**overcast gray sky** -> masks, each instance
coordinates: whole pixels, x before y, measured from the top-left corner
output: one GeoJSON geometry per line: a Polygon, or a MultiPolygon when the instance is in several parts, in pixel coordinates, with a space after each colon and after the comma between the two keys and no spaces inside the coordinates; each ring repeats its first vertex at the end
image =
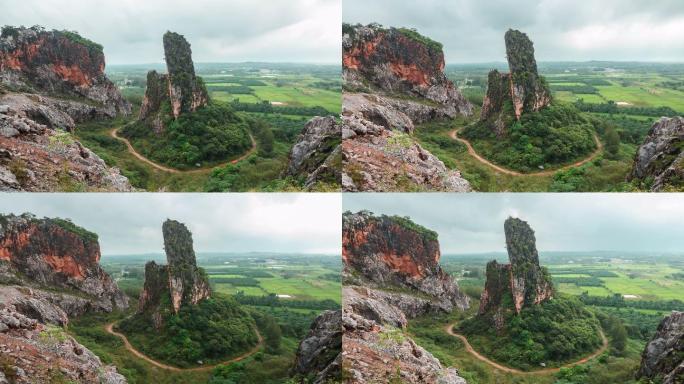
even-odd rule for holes
{"type": "Polygon", "coordinates": [[[179,194],[175,193],[157,194],[138,193],[134,194],[110,194],[91,193],[87,194],[5,194],[0,201],[0,214],[30,212],[40,217],[56,217],[69,218],[75,223],[98,234],[103,254],[119,254],[163,252],[162,222],[168,218],[184,222],[193,234],[195,250],[201,252],[247,252],[254,251],[296,253],[326,253],[339,254],[341,237],[341,202],[338,194],[257,194],[253,193],[219,194],[179,194]]]}
{"type": "Polygon", "coordinates": [[[355,212],[364,208],[378,214],[409,216],[416,222],[438,232],[442,253],[472,253],[505,251],[504,221],[509,216],[518,217],[528,222],[535,231],[538,249],[542,251],[600,251],[684,252],[684,197],[680,194],[534,194],[440,194],[428,193],[424,194],[344,194],[343,209],[355,212]]]}
{"type": "Polygon", "coordinates": [[[353,23],[378,22],[387,26],[416,28],[422,33],[444,44],[447,63],[505,61],[505,51],[503,37],[506,30],[510,28],[519,29],[528,34],[534,43],[537,60],[546,61],[624,60],[645,61],[684,61],[684,0],[454,0],[344,0],[343,21],[353,23]]]}
{"type": "Polygon", "coordinates": [[[103,44],[108,64],[132,64],[161,62],[163,57],[162,36],[168,29],[185,35],[191,44],[195,62],[233,62],[252,61],[340,63],[341,38],[341,0],[191,0],[9,0],[4,2],[0,14],[0,25],[42,25],[49,29],[65,29],[78,31],[82,36],[103,44]]]}

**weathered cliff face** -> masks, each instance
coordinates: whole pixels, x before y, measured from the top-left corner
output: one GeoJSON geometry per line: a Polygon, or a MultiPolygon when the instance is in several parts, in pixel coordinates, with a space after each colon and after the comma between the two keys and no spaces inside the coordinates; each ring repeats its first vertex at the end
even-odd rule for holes
{"type": "Polygon", "coordinates": [[[653,124],[644,142],[639,148],[635,157],[633,167],[629,179],[637,181],[645,187],[653,191],[681,190],[684,186],[684,118],[680,117],[662,118],[653,124]]]}
{"type": "Polygon", "coordinates": [[[343,93],[342,134],[342,186],[344,191],[392,191],[415,190],[461,192],[468,192],[472,190],[468,181],[463,178],[459,171],[449,169],[437,158],[415,141],[411,135],[414,129],[414,124],[448,116],[444,110],[413,101],[395,99],[376,95],[343,93]]]}
{"type": "Polygon", "coordinates": [[[411,135],[414,125],[440,118],[452,118],[458,115],[471,115],[472,107],[444,74],[444,58],[441,45],[411,30],[391,28],[387,29],[378,25],[352,26],[344,24],[343,29],[343,75],[344,79],[343,106],[342,185],[344,191],[400,191],[413,190],[463,192],[470,191],[470,184],[455,170],[450,170],[436,157],[420,146],[411,135]]]}
{"type": "Polygon", "coordinates": [[[405,319],[401,311],[389,304],[376,300],[378,295],[392,296],[389,294],[362,287],[345,287],[343,293],[343,302],[342,323],[344,330],[342,341],[343,348],[342,361],[342,369],[348,383],[390,382],[441,384],[466,384],[466,380],[460,377],[457,369],[443,367],[439,361],[429,352],[416,344],[412,339],[396,329],[397,323],[391,320],[405,319]],[[369,312],[364,309],[369,306],[374,308],[375,312],[369,312]],[[369,315],[379,315],[374,317],[369,315]]]}
{"type": "Polygon", "coordinates": [[[368,90],[365,84],[371,84],[383,91],[404,93],[433,101],[447,108],[450,114],[471,115],[472,107],[443,72],[445,64],[441,45],[423,36],[412,30],[391,28],[387,29],[378,25],[358,26],[344,25],[343,30],[343,73],[347,88],[363,89],[368,90]]]}
{"type": "MultiPolygon", "coordinates": [[[[126,379],[116,371],[116,367],[109,365],[105,366],[96,355],[67,334],[62,328],[38,320],[17,310],[14,306],[4,306],[0,311],[0,354],[3,366],[0,370],[0,383],[32,384],[37,383],[52,383],[57,376],[71,382],[110,384],[126,384],[126,379]]],[[[60,309],[54,308],[55,312],[60,309]]]]}
{"type": "Polygon", "coordinates": [[[336,311],[326,311],[319,315],[313,322],[307,335],[300,343],[295,358],[295,362],[292,370],[292,374],[297,374],[306,377],[314,377],[312,384],[321,384],[333,381],[338,383],[341,379],[342,351],[342,313],[340,309],[336,311]]]}
{"type": "Polygon", "coordinates": [[[7,271],[16,273],[19,279],[28,285],[51,288],[67,288],[84,293],[92,297],[93,307],[101,310],[126,309],[129,300],[118,288],[115,282],[99,266],[100,252],[97,236],[65,220],[59,219],[38,219],[28,213],[21,216],[0,216],[0,264],[5,263],[7,271]]]}
{"type": "Polygon", "coordinates": [[[363,211],[355,214],[347,213],[343,214],[342,253],[345,269],[355,272],[377,287],[397,287],[413,289],[422,294],[430,296],[434,305],[446,311],[450,311],[454,308],[465,309],[470,304],[467,296],[460,291],[457,284],[439,265],[440,253],[437,234],[414,223],[406,218],[382,216],[375,216],[371,213],[363,211]]]}
{"type": "Polygon", "coordinates": [[[642,358],[640,367],[637,373],[637,378],[646,378],[659,380],[664,384],[675,384],[684,382],[684,312],[673,311],[671,315],[662,320],[654,336],[646,346],[642,354],[642,358]]]}
{"type": "Polygon", "coordinates": [[[210,288],[207,276],[200,271],[196,264],[196,257],[193,248],[192,235],[185,225],[173,220],[166,220],[162,226],[164,241],[164,245],[168,262],[169,274],[169,285],[171,293],[171,299],[175,314],[179,311],[181,305],[193,305],[210,296],[210,288]]]}
{"type": "Polygon", "coordinates": [[[173,116],[176,118],[181,114],[195,111],[198,108],[208,103],[208,96],[206,88],[199,78],[196,77],[193,64],[190,45],[183,36],[173,32],[166,32],[163,38],[164,48],[169,80],[169,95],[171,102],[173,116]]]}
{"type": "Polygon", "coordinates": [[[90,116],[94,109],[81,104],[68,102],[40,96],[21,94],[0,95],[0,191],[57,191],[62,190],[126,192],[134,189],[126,177],[116,168],[110,168],[95,153],[84,147],[68,132],[55,130],[55,128],[73,129],[74,121],[71,116],[90,116]]]}
{"type": "Polygon", "coordinates": [[[43,93],[57,96],[62,95],[82,97],[100,105],[103,112],[112,117],[119,113],[126,114],[130,113],[131,108],[129,103],[125,101],[117,88],[105,75],[105,59],[101,46],[73,32],[61,31],[46,31],[39,27],[25,28],[4,27],[0,40],[0,83],[20,91],[35,93],[43,93]]]}
{"type": "Polygon", "coordinates": [[[183,305],[193,305],[211,296],[211,290],[207,276],[197,267],[195,254],[193,248],[192,235],[185,225],[173,220],[168,220],[163,223],[162,229],[164,238],[164,243],[168,265],[158,265],[152,261],[147,263],[145,267],[145,278],[144,287],[140,297],[138,313],[150,313],[153,321],[157,327],[161,327],[162,317],[161,311],[166,309],[161,307],[166,300],[171,303],[170,310],[177,314],[183,305]]]}
{"type": "Polygon", "coordinates": [[[149,120],[155,132],[160,134],[164,129],[164,116],[162,116],[162,105],[169,103],[172,118],[178,118],[181,114],[193,112],[199,108],[208,104],[209,99],[207,90],[202,81],[195,73],[190,44],[183,36],[173,32],[166,32],[163,37],[163,43],[168,74],[160,74],[155,71],[150,71],[147,76],[147,86],[140,112],[139,120],[149,120]]]}
{"type": "Polygon", "coordinates": [[[506,53],[510,71],[511,92],[513,105],[516,118],[520,120],[521,114],[536,111],[548,105],[551,100],[551,94],[548,88],[538,73],[534,52],[533,44],[526,34],[516,30],[508,30],[505,35],[506,53]]]}
{"type": "Polygon", "coordinates": [[[4,27],[0,42],[0,156],[0,191],[62,191],[66,190],[131,192],[132,188],[126,177],[120,174],[118,169],[107,167],[104,161],[63,131],[71,132],[77,123],[94,119],[112,118],[118,114],[130,114],[130,105],[125,101],[116,87],[104,76],[104,58],[102,47],[72,32],[46,31],[38,27],[28,28],[4,27]]]}
{"type": "Polygon", "coordinates": [[[333,117],[315,117],[306,124],[290,152],[287,168],[284,172],[284,176],[290,176],[305,179],[305,187],[309,189],[315,189],[319,184],[324,183],[330,185],[341,185],[341,125],[337,123],[333,117]]]}
{"type": "Polygon", "coordinates": [[[504,314],[508,311],[512,310],[517,314],[525,307],[539,304],[553,297],[554,291],[550,277],[544,268],[540,267],[534,232],[526,222],[516,218],[508,218],[505,222],[504,227],[510,264],[498,264],[495,260],[487,263],[485,288],[481,295],[480,305],[478,314],[492,316],[494,324],[500,331],[504,326],[504,314]]]}
{"type": "Polygon", "coordinates": [[[459,376],[456,369],[443,367],[437,359],[402,332],[410,319],[430,312],[468,309],[469,299],[460,292],[456,283],[439,267],[440,251],[436,233],[414,223],[407,218],[376,216],[369,212],[363,211],[355,214],[347,212],[343,215],[343,302],[342,321],[344,329],[342,368],[351,383],[384,382],[462,384],[466,381],[459,376]]]}
{"type": "Polygon", "coordinates": [[[483,103],[481,115],[481,120],[490,121],[496,134],[502,136],[506,134],[507,126],[512,119],[520,119],[523,114],[538,111],[551,103],[551,93],[543,79],[538,73],[533,45],[527,35],[517,30],[508,30],[505,35],[506,52],[510,73],[501,73],[493,69],[488,76],[488,88],[483,103]],[[505,107],[510,104],[510,109],[505,107]]]}
{"type": "Polygon", "coordinates": [[[139,119],[144,120],[149,118],[152,126],[155,133],[159,134],[163,132],[164,128],[162,117],[160,114],[161,107],[166,103],[170,103],[169,94],[169,80],[167,74],[160,74],[153,70],[148,72],[147,76],[146,89],[145,93],[139,114],[139,119]]]}

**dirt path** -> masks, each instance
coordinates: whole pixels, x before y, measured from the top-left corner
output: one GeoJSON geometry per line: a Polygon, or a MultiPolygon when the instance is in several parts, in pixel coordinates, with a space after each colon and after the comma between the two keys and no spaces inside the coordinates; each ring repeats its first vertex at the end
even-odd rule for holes
{"type": "Polygon", "coordinates": [[[445,330],[449,335],[459,338],[464,344],[468,352],[478,359],[504,372],[522,375],[536,375],[554,373],[559,372],[561,368],[565,368],[570,367],[584,363],[602,354],[608,348],[608,341],[602,330],[599,330],[602,341],[602,346],[596,351],[590,355],[579,360],[562,366],[557,368],[548,368],[532,371],[524,371],[502,365],[491,360],[474,350],[467,340],[465,336],[455,333],[453,329],[457,323],[446,325],[445,330]]]}
{"type": "Polygon", "coordinates": [[[258,339],[257,345],[249,351],[239,356],[216,364],[192,368],[181,368],[168,365],[152,359],[134,348],[127,339],[126,336],[113,330],[114,322],[105,325],[105,330],[109,333],[118,337],[124,342],[126,349],[137,357],[142,359],[155,366],[162,369],[178,372],[204,371],[212,369],[219,365],[241,361],[255,353],[263,346],[263,338],[257,329],[255,329],[258,339]]]}
{"type": "Polygon", "coordinates": [[[479,155],[472,146],[468,140],[458,137],[458,132],[463,128],[458,128],[450,132],[450,137],[466,145],[468,153],[478,161],[502,173],[515,176],[548,176],[560,171],[581,166],[596,158],[603,150],[603,145],[595,133],[593,135],[597,148],[590,156],[582,160],[557,169],[547,170],[529,173],[524,173],[502,167],[491,162],[479,155]]]}
{"type": "Polygon", "coordinates": [[[188,170],[180,170],[168,167],[154,162],[137,152],[128,139],[117,135],[119,127],[111,129],[110,136],[125,143],[129,152],[136,158],[161,171],[172,173],[202,173],[218,167],[222,167],[229,164],[234,164],[245,159],[255,151],[257,146],[254,137],[250,134],[252,146],[246,153],[237,158],[230,161],[207,167],[188,170]]]}

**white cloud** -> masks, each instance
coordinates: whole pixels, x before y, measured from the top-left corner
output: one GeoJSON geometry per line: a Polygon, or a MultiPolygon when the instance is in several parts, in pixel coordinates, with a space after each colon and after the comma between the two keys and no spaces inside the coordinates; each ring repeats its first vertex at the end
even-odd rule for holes
{"type": "Polygon", "coordinates": [[[344,0],[343,17],[344,22],[358,23],[379,22],[387,26],[404,26],[416,28],[422,33],[444,44],[446,63],[503,61],[505,51],[503,37],[507,29],[514,28],[527,33],[535,44],[537,59],[549,61],[566,60],[574,61],[595,60],[684,61],[684,41],[681,37],[684,15],[684,3],[680,0],[607,0],[597,1],[557,0],[434,0],[410,1],[376,0],[371,3],[365,0],[344,0]]]}
{"type": "Polygon", "coordinates": [[[5,7],[0,15],[0,25],[42,25],[47,28],[75,30],[84,36],[104,45],[108,64],[161,62],[163,55],[162,36],[168,29],[185,35],[192,46],[194,60],[200,62],[274,61],[279,62],[316,62],[339,63],[341,8],[341,0],[295,0],[283,1],[261,0],[144,0],[108,0],[102,1],[80,0],[24,0],[5,7]]]}
{"type": "Polygon", "coordinates": [[[185,223],[192,232],[196,251],[208,252],[249,252],[254,251],[310,253],[315,252],[340,253],[341,213],[341,202],[338,194],[262,194],[258,193],[212,194],[194,193],[190,194],[7,194],[0,201],[0,214],[31,212],[38,216],[70,218],[77,224],[99,234],[102,253],[108,254],[161,252],[163,243],[161,228],[162,222],[169,218],[185,223]]]}
{"type": "Polygon", "coordinates": [[[684,199],[678,194],[556,194],[552,193],[510,194],[428,194],[348,194],[344,196],[343,209],[354,211],[365,209],[381,214],[410,216],[418,223],[438,232],[443,253],[460,253],[504,251],[503,222],[509,216],[515,216],[529,222],[536,233],[538,249],[548,251],[593,251],[598,250],[684,252],[684,239],[681,228],[681,219],[684,215],[684,199]]]}

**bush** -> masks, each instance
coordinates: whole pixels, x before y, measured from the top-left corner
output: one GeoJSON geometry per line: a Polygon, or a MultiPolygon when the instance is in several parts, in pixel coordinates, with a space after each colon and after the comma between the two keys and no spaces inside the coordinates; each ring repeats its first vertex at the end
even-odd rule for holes
{"type": "Polygon", "coordinates": [[[166,119],[164,132],[158,135],[153,130],[149,123],[139,121],[125,127],[122,131],[122,135],[130,139],[139,151],[152,160],[177,168],[188,168],[206,162],[217,162],[241,155],[251,147],[251,141],[248,132],[248,124],[226,105],[210,104],[192,113],[185,113],[175,120],[170,118],[166,119]]]}
{"type": "Polygon", "coordinates": [[[553,105],[534,113],[524,114],[519,121],[512,122],[505,137],[501,138],[496,137],[491,122],[479,122],[466,128],[462,135],[472,141],[475,148],[489,159],[499,164],[521,171],[526,172],[572,161],[587,155],[597,147],[593,137],[595,127],[593,122],[585,118],[572,106],[562,105],[553,105]]]}
{"type": "Polygon", "coordinates": [[[597,349],[602,343],[599,333],[600,326],[596,317],[575,298],[559,297],[534,306],[524,308],[519,315],[509,313],[505,315],[505,329],[498,335],[489,322],[478,316],[460,323],[460,331],[466,335],[475,349],[499,362],[521,369],[530,369],[539,367],[542,362],[549,366],[558,365],[563,362],[578,358],[597,349]]]}
{"type": "Polygon", "coordinates": [[[195,305],[182,306],[177,316],[170,313],[163,315],[163,325],[161,330],[156,330],[152,323],[151,314],[143,313],[122,321],[119,327],[136,347],[146,354],[170,364],[183,367],[197,364],[200,360],[205,363],[216,362],[246,351],[256,345],[258,340],[254,330],[254,321],[233,299],[216,295],[195,305]]]}

